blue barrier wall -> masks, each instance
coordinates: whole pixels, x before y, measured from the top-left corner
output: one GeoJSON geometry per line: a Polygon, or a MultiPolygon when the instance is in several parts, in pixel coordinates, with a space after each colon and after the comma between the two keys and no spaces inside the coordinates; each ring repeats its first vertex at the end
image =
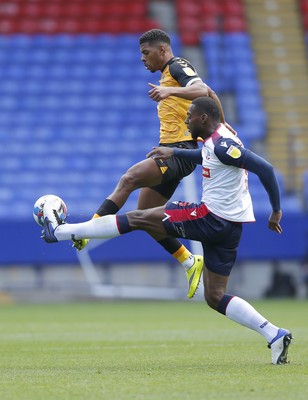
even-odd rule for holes
{"type": "MultiPolygon", "coordinates": [[[[270,231],[267,227],[267,215],[257,216],[257,222],[244,225],[243,234],[238,255],[238,261],[275,259],[280,260],[302,260],[308,245],[308,219],[306,214],[295,214],[285,215],[282,222],[283,230],[283,235],[278,235],[270,231]]],[[[46,244],[40,237],[40,228],[32,221],[11,222],[2,220],[0,230],[1,242],[0,265],[25,264],[43,264],[74,263],[78,262],[75,249],[71,248],[71,242],[64,242],[56,244],[46,244]]],[[[135,232],[110,240],[90,252],[94,261],[102,263],[119,262],[156,262],[173,260],[157,243],[144,232],[135,232]]]]}

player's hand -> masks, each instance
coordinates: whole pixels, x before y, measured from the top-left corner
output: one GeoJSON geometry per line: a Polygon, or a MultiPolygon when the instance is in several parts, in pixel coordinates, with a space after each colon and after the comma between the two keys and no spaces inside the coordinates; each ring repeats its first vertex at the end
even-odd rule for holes
{"type": "Polygon", "coordinates": [[[158,102],[170,96],[170,90],[168,87],[164,87],[150,83],[149,84],[149,85],[151,88],[148,93],[151,99],[158,102]]]}
{"type": "Polygon", "coordinates": [[[173,148],[161,146],[157,147],[154,147],[152,151],[151,151],[145,156],[148,158],[158,158],[167,159],[172,157],[173,155],[173,148]]]}
{"type": "Polygon", "coordinates": [[[282,229],[280,225],[280,223],[282,216],[282,211],[280,210],[278,211],[273,211],[270,216],[268,221],[268,225],[269,229],[278,233],[279,234],[283,233],[282,232],[282,229]]]}
{"type": "Polygon", "coordinates": [[[229,125],[226,121],[224,124],[228,130],[230,130],[236,137],[237,135],[237,131],[233,130],[235,129],[230,126],[232,125],[229,125]]]}
{"type": "Polygon", "coordinates": [[[72,239],[73,243],[72,247],[76,248],[79,252],[80,251],[85,248],[88,243],[89,243],[89,239],[78,239],[80,240],[72,239]]]}

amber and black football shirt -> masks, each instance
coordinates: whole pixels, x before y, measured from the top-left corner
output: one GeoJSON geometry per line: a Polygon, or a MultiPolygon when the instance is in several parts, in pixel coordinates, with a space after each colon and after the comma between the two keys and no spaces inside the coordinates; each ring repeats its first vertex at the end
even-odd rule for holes
{"type": "MultiPolygon", "coordinates": [[[[173,96],[172,95],[158,103],[158,115],[160,122],[160,144],[168,144],[191,140],[192,140],[191,136],[187,129],[185,122],[188,109],[192,101],[173,96]]],[[[201,80],[193,66],[185,59],[178,57],[174,57],[168,61],[168,62],[163,69],[160,81],[160,85],[166,87],[183,87],[191,85],[193,82],[201,80]]]]}

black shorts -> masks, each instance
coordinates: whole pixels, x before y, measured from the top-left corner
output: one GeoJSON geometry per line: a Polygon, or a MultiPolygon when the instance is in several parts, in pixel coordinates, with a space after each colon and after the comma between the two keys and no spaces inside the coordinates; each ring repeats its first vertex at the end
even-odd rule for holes
{"type": "Polygon", "coordinates": [[[164,226],[168,234],[173,237],[189,239],[198,241],[202,243],[204,254],[204,261],[207,269],[217,274],[225,276],[229,276],[236,259],[238,246],[240,241],[242,230],[242,223],[233,222],[225,220],[215,215],[209,211],[205,204],[199,204],[183,202],[168,202],[165,208],[165,217],[163,221],[164,226]]]}
{"type": "MultiPolygon", "coordinates": [[[[152,188],[166,198],[170,199],[175,191],[181,180],[181,179],[190,174],[195,170],[196,164],[177,157],[171,157],[170,159],[166,160],[155,158],[155,160],[163,175],[162,182],[161,184],[152,187],[152,188]]],[[[184,142],[180,142],[171,144],[160,144],[160,146],[171,147],[176,147],[188,149],[194,149],[198,148],[197,142],[193,141],[188,141],[184,142]]]]}

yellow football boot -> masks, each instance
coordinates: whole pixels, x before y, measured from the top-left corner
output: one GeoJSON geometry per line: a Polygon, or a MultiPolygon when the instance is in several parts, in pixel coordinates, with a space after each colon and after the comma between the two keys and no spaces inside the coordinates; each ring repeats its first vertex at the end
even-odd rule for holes
{"type": "Polygon", "coordinates": [[[198,287],[203,269],[203,262],[204,264],[203,256],[198,255],[194,255],[194,263],[192,267],[191,267],[185,272],[189,287],[187,295],[188,298],[192,298],[195,294],[198,287]]]}

